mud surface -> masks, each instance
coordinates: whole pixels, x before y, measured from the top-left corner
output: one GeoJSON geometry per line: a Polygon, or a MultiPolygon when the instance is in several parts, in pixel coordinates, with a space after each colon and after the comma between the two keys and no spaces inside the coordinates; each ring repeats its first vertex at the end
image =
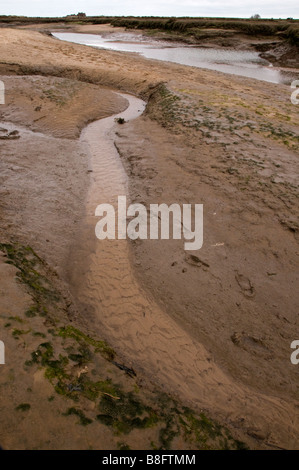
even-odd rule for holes
{"type": "MultiPolygon", "coordinates": [[[[290,361],[290,344],[298,335],[297,293],[298,257],[298,214],[296,176],[298,172],[298,111],[290,101],[291,88],[175,65],[147,61],[130,54],[96,50],[57,41],[38,32],[1,29],[0,60],[3,80],[7,90],[7,102],[1,109],[1,242],[29,244],[58,274],[62,290],[76,308],[76,318],[111,344],[126,364],[140,374],[144,384],[154,382],[196,409],[205,409],[222,422],[228,424],[254,447],[298,447],[298,370],[290,361]],[[128,102],[108,87],[137,94],[149,101],[144,115],[135,121],[113,126],[110,143],[115,141],[125,172],[117,159],[116,164],[131,201],[147,205],[153,203],[204,203],[204,246],[199,252],[185,253],[182,241],[136,241],[104,249],[93,238],[96,217],[86,225],[88,193],[94,177],[87,148],[78,137],[82,128],[90,121],[124,111],[128,102]],[[101,295],[107,274],[114,273],[108,297],[101,295]],[[88,300],[87,288],[95,289],[96,295],[88,300]],[[93,261],[100,277],[94,277],[93,261]],[[107,269],[106,277],[99,271],[107,269]]],[[[17,316],[28,307],[26,294],[14,293],[13,286],[3,288],[3,326],[9,316],[17,316]]],[[[105,184],[107,169],[102,175],[99,167],[98,174],[105,184]]],[[[25,340],[25,346],[31,349],[31,341],[25,340]]],[[[98,150],[105,144],[100,138],[98,150]]],[[[96,205],[107,200],[94,201],[96,205]]]]}

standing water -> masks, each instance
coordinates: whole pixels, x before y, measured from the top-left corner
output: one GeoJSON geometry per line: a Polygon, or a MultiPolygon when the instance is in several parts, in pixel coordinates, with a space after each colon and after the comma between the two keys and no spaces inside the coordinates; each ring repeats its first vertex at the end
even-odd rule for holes
{"type": "MultiPolygon", "coordinates": [[[[203,397],[207,384],[215,381],[213,374],[218,370],[216,366],[209,363],[209,354],[201,344],[195,344],[188,334],[165,313],[151,296],[143,290],[135,277],[130,258],[129,243],[127,239],[113,239],[97,240],[95,234],[95,226],[99,219],[95,215],[96,206],[103,203],[112,204],[117,210],[117,196],[124,195],[129,201],[128,179],[114,143],[116,132],[121,132],[120,127],[114,120],[120,117],[128,121],[136,118],[142,113],[145,104],[140,100],[132,96],[121,94],[129,103],[128,109],[120,114],[96,121],[88,125],[81,134],[81,141],[85,147],[89,156],[89,169],[91,176],[91,183],[86,203],[86,219],[82,225],[81,241],[73,252],[71,282],[73,290],[83,310],[92,308],[96,326],[105,334],[105,338],[122,356],[130,365],[139,370],[143,370],[156,383],[166,384],[173,391],[180,390],[180,395],[197,403],[199,390],[203,397]],[[212,371],[203,383],[200,379],[203,368],[212,371]],[[190,377],[187,382],[182,377],[190,377]]],[[[221,381],[227,380],[220,371],[221,381]]]]}
{"type": "Polygon", "coordinates": [[[139,35],[128,33],[114,33],[107,36],[77,33],[53,32],[52,35],[58,39],[103,49],[108,49],[118,51],[138,53],[146,58],[177,63],[183,65],[209,69],[231,74],[243,76],[269,82],[290,84],[292,80],[287,74],[278,69],[273,67],[269,62],[261,58],[257,52],[253,51],[248,51],[218,48],[206,48],[187,45],[175,45],[169,42],[156,40],[139,35]]]}

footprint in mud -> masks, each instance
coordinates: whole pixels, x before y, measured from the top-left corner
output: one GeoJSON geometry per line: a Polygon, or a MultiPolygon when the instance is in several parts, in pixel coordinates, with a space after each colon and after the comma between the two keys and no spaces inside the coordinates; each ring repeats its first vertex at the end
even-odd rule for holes
{"type": "Polygon", "coordinates": [[[248,278],[241,274],[237,273],[235,276],[235,278],[244,296],[248,297],[252,297],[255,295],[255,291],[253,286],[251,282],[248,278]]]}
{"type": "Polygon", "coordinates": [[[135,175],[143,179],[152,179],[156,177],[158,173],[157,172],[155,169],[151,168],[148,168],[144,169],[140,169],[140,171],[135,175]]]}
{"type": "Polygon", "coordinates": [[[0,139],[5,140],[19,139],[20,138],[19,131],[16,130],[9,132],[5,129],[1,128],[0,131],[1,132],[5,133],[4,135],[0,135],[0,139]]]}
{"type": "Polygon", "coordinates": [[[237,346],[249,352],[256,354],[264,353],[269,352],[269,348],[266,345],[262,339],[258,338],[248,335],[244,332],[241,333],[235,332],[231,337],[232,342],[237,346]]]}
{"type": "Polygon", "coordinates": [[[209,264],[203,261],[196,256],[191,254],[186,254],[185,256],[185,260],[188,264],[199,267],[208,268],[210,267],[209,264]]]}

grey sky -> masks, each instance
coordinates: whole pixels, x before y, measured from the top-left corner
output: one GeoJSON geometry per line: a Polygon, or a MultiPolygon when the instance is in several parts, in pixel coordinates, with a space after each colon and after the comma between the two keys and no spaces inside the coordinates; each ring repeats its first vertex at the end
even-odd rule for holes
{"type": "Polygon", "coordinates": [[[139,0],[53,0],[1,0],[0,7],[0,14],[9,15],[44,16],[63,16],[71,13],[84,12],[88,15],[104,15],[165,16],[209,16],[232,17],[248,17],[257,13],[266,18],[285,18],[290,17],[299,18],[299,0],[242,0],[229,0],[225,1],[215,0],[187,0],[183,1],[175,0],[153,0],[146,2],[139,0]]]}

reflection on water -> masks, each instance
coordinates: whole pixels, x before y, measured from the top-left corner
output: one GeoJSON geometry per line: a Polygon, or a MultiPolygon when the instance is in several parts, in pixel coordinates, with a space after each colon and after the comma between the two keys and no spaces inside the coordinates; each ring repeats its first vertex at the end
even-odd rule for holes
{"type": "Polygon", "coordinates": [[[275,83],[281,83],[290,84],[292,78],[278,69],[273,68],[270,63],[259,57],[258,53],[253,51],[245,51],[226,49],[206,48],[190,46],[191,45],[184,46],[163,41],[156,40],[139,35],[128,33],[115,33],[103,36],[91,34],[71,33],[64,33],[52,32],[53,36],[59,39],[95,47],[127,52],[133,52],[138,53],[146,58],[172,62],[184,65],[199,67],[252,78],[275,83]]]}

